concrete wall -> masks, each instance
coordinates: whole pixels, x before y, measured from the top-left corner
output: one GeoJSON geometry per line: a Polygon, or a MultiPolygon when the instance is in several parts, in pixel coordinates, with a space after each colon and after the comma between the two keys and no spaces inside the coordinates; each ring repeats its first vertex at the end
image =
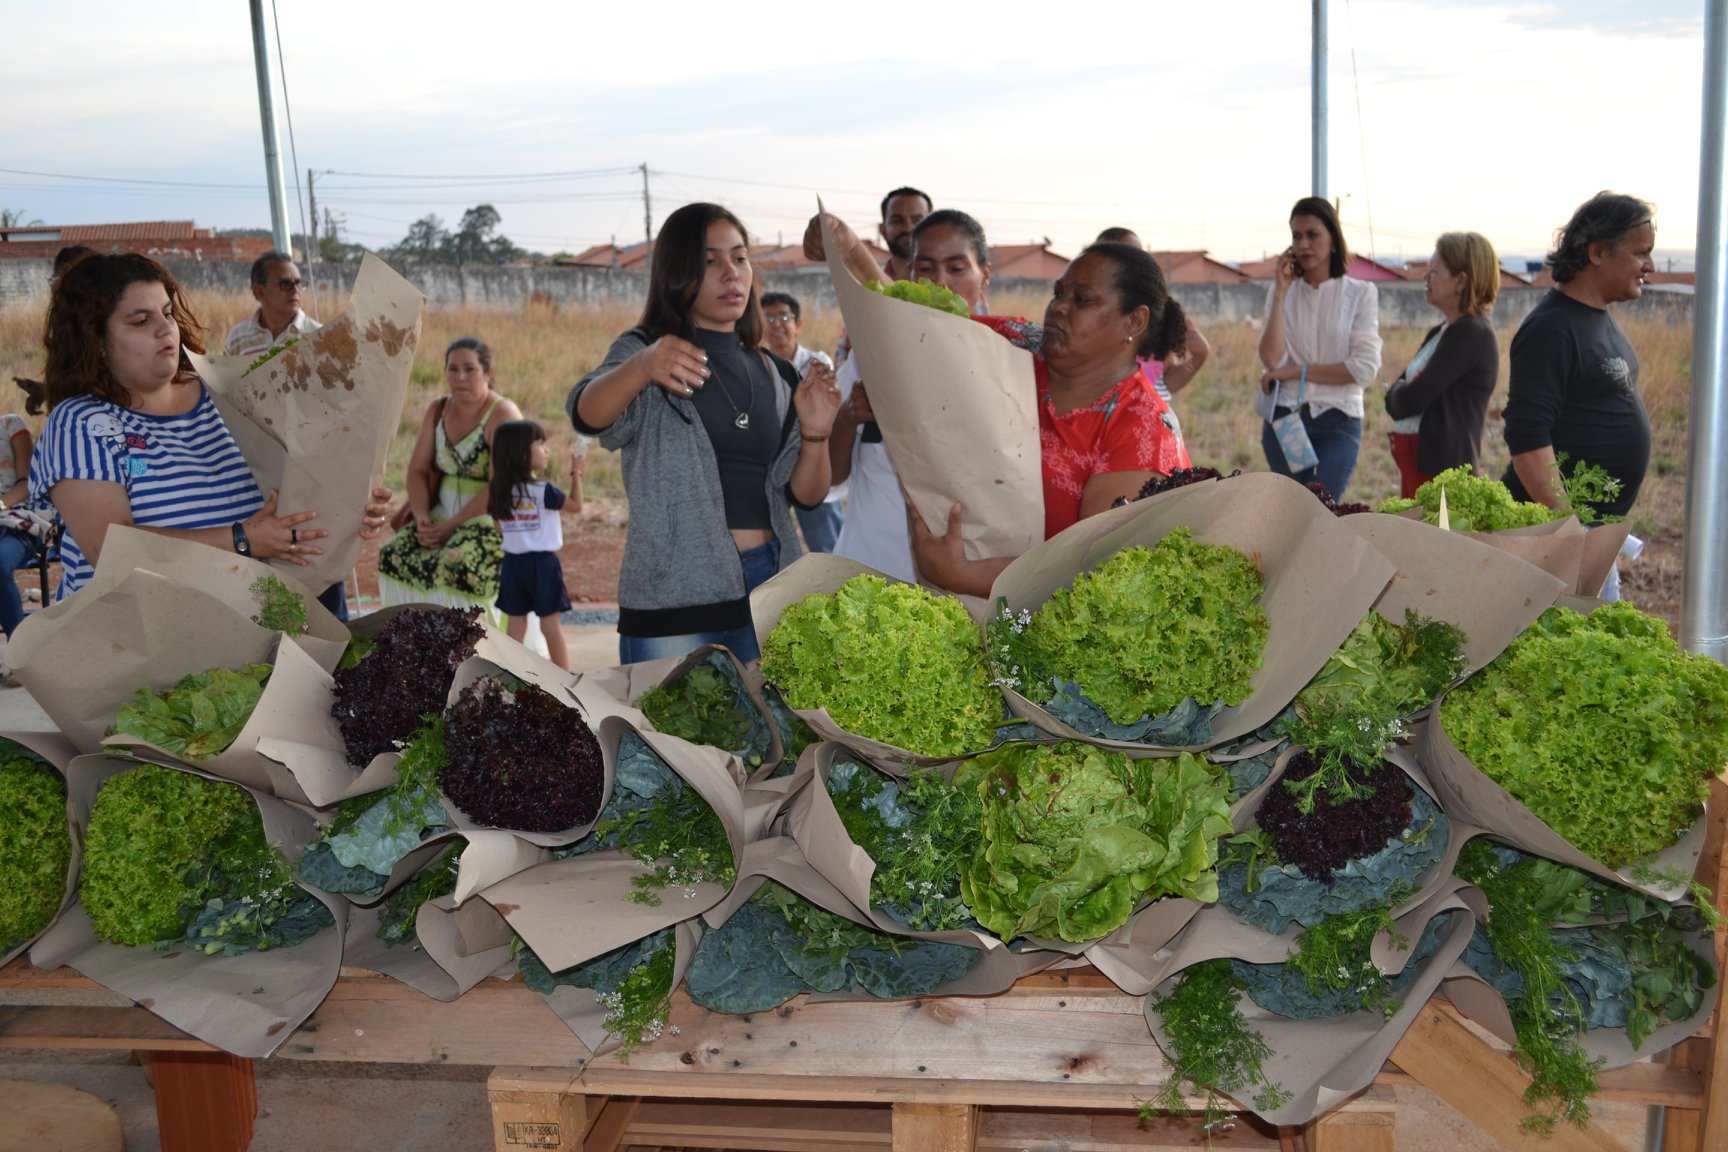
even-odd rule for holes
{"type": "MultiPolygon", "coordinates": [[[[407,272],[407,276],[435,305],[517,310],[537,295],[568,306],[619,305],[638,308],[647,294],[646,271],[567,267],[471,267],[431,267],[407,272]]],[[[1241,284],[1176,284],[1175,297],[1199,323],[1257,322],[1263,313],[1270,285],[1261,282],[1241,284]]],[[[1438,321],[1438,314],[1424,302],[1421,283],[1389,281],[1378,283],[1381,325],[1427,327],[1438,321]]],[[[825,268],[759,271],[765,290],[788,291],[809,308],[834,308],[834,291],[825,268]]],[[[171,261],[169,268],[189,288],[244,294],[249,288],[249,264],[171,261]]],[[[0,260],[0,306],[47,292],[50,260],[0,260]]],[[[1615,306],[1617,317],[1690,324],[1694,299],[1691,294],[1651,290],[1640,300],[1615,306]]],[[[1492,318],[1497,325],[1515,328],[1546,289],[1512,289],[1501,293],[1492,318]]],[[[351,290],[358,266],[323,264],[311,270],[321,289],[351,290]]],[[[1005,279],[992,285],[997,292],[1047,293],[1047,281],[1005,279]]]]}

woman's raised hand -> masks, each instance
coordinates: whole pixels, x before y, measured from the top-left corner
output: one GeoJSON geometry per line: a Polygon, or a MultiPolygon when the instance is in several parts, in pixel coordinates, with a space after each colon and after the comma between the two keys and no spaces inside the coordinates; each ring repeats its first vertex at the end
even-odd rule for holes
{"type": "Polygon", "coordinates": [[[321,555],[324,549],[311,543],[329,535],[326,529],[301,527],[318,516],[315,511],[306,511],[280,516],[275,515],[279,493],[278,489],[272,489],[263,506],[243,523],[253,557],[260,559],[275,559],[301,566],[310,563],[305,557],[321,555]]]}
{"type": "Polygon", "coordinates": [[[819,360],[813,360],[794,393],[793,401],[802,435],[808,438],[824,438],[831,433],[840,404],[840,394],[833,369],[819,360]]]}
{"type": "Polygon", "coordinates": [[[635,355],[651,382],[678,396],[689,397],[706,382],[709,375],[706,353],[697,345],[676,336],[665,335],[635,355]]]}
{"type": "Polygon", "coordinates": [[[1293,248],[1288,248],[1278,255],[1275,265],[1275,288],[1279,290],[1287,290],[1296,278],[1298,267],[1293,248]]]}

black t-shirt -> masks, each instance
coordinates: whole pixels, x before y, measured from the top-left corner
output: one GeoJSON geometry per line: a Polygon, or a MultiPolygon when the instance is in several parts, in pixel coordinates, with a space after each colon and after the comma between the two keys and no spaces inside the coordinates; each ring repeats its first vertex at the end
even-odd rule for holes
{"type": "Polygon", "coordinates": [[[711,374],[704,386],[696,390],[692,399],[715,451],[728,529],[772,529],[767,489],[768,471],[779,450],[781,425],[777,412],[775,389],[783,386],[764,356],[755,350],[744,350],[736,333],[697,328],[696,339],[707,354],[711,374]],[[749,415],[747,428],[737,426],[745,414],[749,415]]]}
{"type": "MultiPolygon", "coordinates": [[[[1617,500],[1595,508],[1600,514],[1626,516],[1636,499],[1649,462],[1652,441],[1648,416],[1638,387],[1639,363],[1634,349],[1608,311],[1581,304],[1557,289],[1550,291],[1525,320],[1512,340],[1508,397],[1504,413],[1506,444],[1514,455],[1550,446],[1566,459],[1560,468],[1567,477],[1580,462],[1600,467],[1623,485],[1617,500]]],[[[1510,466],[1503,480],[1517,499],[1531,498],[1510,466]]]]}

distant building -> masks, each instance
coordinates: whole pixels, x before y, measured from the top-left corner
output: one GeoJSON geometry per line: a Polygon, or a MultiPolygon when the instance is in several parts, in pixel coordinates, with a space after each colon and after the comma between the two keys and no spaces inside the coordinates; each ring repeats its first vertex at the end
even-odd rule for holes
{"type": "Polygon", "coordinates": [[[1170,250],[1151,252],[1170,283],[1208,284],[1230,284],[1247,282],[1252,278],[1241,269],[1213,258],[1204,250],[1170,250]]]}
{"type": "Polygon", "coordinates": [[[104,253],[137,253],[160,259],[249,264],[274,246],[270,236],[215,236],[213,229],[197,227],[192,221],[161,221],[130,223],[0,228],[0,259],[51,259],[60,248],[79,244],[104,253]]]}

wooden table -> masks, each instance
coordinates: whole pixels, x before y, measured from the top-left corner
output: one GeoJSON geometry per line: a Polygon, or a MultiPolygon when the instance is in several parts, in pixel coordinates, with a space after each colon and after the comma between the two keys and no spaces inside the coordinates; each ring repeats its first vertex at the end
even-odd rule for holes
{"type": "MultiPolygon", "coordinates": [[[[593,1060],[539,996],[515,982],[489,980],[450,1004],[440,1004],[387,977],[346,970],[327,1000],[272,1058],[493,1066],[489,1087],[498,1152],[687,1148],[951,1150],[1075,1146],[1102,1151],[1194,1146],[1193,1120],[1139,1122],[1132,1112],[1159,1088],[1166,1065],[1143,1020],[1142,1003],[1088,968],[1030,976],[1002,996],[881,1003],[807,1003],[803,996],[772,1012],[744,1018],[713,1014],[676,996],[668,1034],[621,1063],[611,1056],[593,1060]]],[[[126,1049],[151,1053],[165,1152],[239,1152],[251,1141],[252,1062],[223,1055],[69,969],[46,971],[16,962],[0,970],[0,1047],[126,1049]]],[[[1619,1147],[1598,1131],[1564,1128],[1548,1138],[1526,1136],[1517,1128],[1524,1078],[1509,1058],[1486,1045],[1446,1005],[1435,1002],[1419,1018],[1372,1089],[1306,1128],[1275,1130],[1246,1121],[1216,1141],[1221,1148],[1390,1152],[1395,1119],[1389,1085],[1417,1080],[1509,1148],[1606,1151],[1619,1147]]],[[[1602,1099],[1666,1105],[1671,1152],[1728,1149],[1728,1104],[1708,1071],[1719,1040],[1708,1038],[1683,1045],[1679,1064],[1632,1066],[1603,1075],[1602,1099]]]]}

